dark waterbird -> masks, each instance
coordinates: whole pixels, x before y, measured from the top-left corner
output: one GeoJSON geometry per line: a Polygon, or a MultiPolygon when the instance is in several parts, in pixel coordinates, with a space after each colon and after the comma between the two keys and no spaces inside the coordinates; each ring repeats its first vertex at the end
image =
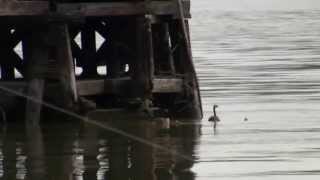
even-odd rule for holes
{"type": "Polygon", "coordinates": [[[216,109],[218,106],[219,105],[214,105],[213,108],[213,114],[214,112],[213,116],[212,116],[207,120],[214,123],[214,128],[216,128],[217,122],[221,121],[220,120],[216,113],[216,109]]]}

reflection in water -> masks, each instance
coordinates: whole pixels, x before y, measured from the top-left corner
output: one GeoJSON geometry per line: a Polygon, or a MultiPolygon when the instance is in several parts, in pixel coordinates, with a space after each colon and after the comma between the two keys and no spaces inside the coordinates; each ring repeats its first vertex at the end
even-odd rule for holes
{"type": "Polygon", "coordinates": [[[16,167],[17,171],[16,174],[16,178],[17,180],[21,180],[25,179],[27,173],[26,162],[27,157],[26,156],[23,151],[23,148],[18,144],[17,143],[16,154],[16,167]]]}
{"type": "Polygon", "coordinates": [[[84,180],[130,179],[141,180],[139,179],[158,180],[194,179],[194,175],[189,170],[193,165],[195,149],[199,132],[199,126],[191,125],[190,124],[172,129],[171,133],[165,133],[158,131],[154,123],[143,121],[137,121],[138,123],[130,124],[122,123],[113,125],[118,128],[136,136],[153,142],[184,155],[188,156],[192,159],[185,159],[163,150],[134,141],[96,127],[78,122],[63,122],[55,123],[49,122],[40,126],[36,126],[26,127],[22,124],[10,124],[6,129],[1,132],[0,141],[0,179],[17,179],[22,180],[31,179],[84,180]]]}
{"type": "Polygon", "coordinates": [[[97,159],[99,166],[99,168],[97,172],[97,180],[104,180],[108,171],[109,171],[109,160],[108,155],[109,151],[107,145],[107,140],[99,140],[99,144],[98,151],[97,159]]]}
{"type": "Polygon", "coordinates": [[[85,171],[84,160],[84,150],[81,148],[78,140],[75,140],[73,144],[73,146],[72,153],[73,151],[72,160],[72,165],[73,169],[72,174],[75,178],[76,180],[80,180],[84,179],[82,178],[85,171]]]}
{"type": "Polygon", "coordinates": [[[1,179],[4,175],[4,162],[3,147],[3,139],[2,139],[4,131],[5,131],[5,128],[2,128],[2,131],[0,131],[1,134],[0,135],[1,139],[0,137],[0,177],[1,179]]]}

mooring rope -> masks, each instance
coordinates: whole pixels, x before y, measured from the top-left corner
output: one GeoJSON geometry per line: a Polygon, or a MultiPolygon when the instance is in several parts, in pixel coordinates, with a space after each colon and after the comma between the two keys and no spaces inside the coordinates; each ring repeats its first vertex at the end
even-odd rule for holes
{"type": "Polygon", "coordinates": [[[41,104],[46,107],[65,114],[75,118],[81,120],[86,123],[97,126],[97,127],[110,131],[119,135],[121,135],[127,138],[144,144],[156,149],[161,150],[174,155],[189,161],[193,161],[193,158],[187,155],[185,155],[172,149],[170,149],[166,147],[147,140],[143,138],[128,133],[117,128],[112,127],[89,118],[84,116],[82,116],[71,111],[62,108],[55,105],[51,103],[46,102],[42,100],[38,99],[32,97],[15,90],[2,86],[0,86],[0,90],[7,92],[16,96],[22,97],[28,100],[41,104]]]}

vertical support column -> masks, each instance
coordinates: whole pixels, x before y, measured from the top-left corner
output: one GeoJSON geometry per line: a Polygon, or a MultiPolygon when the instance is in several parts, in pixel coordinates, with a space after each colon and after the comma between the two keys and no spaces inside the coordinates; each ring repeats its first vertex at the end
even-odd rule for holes
{"type": "Polygon", "coordinates": [[[23,59],[27,60],[27,85],[27,93],[26,91],[28,97],[26,101],[26,111],[25,113],[26,123],[30,125],[35,125],[39,123],[42,106],[42,101],[44,90],[44,70],[48,62],[48,49],[46,44],[47,32],[46,34],[47,29],[46,27],[42,27],[38,27],[33,29],[30,35],[24,42],[24,46],[25,58],[23,59]]]}
{"type": "Polygon", "coordinates": [[[91,21],[87,22],[81,32],[82,53],[82,58],[83,70],[82,77],[86,78],[89,77],[96,77],[97,75],[96,56],[96,46],[95,29],[93,28],[93,24],[92,24],[89,22],[91,21]]]}
{"type": "Polygon", "coordinates": [[[136,42],[137,58],[134,67],[133,83],[133,87],[135,90],[135,95],[139,97],[144,101],[152,98],[152,90],[153,86],[152,82],[154,74],[154,68],[153,47],[152,38],[151,21],[149,16],[145,16],[137,18],[136,42]]]}
{"type": "Polygon", "coordinates": [[[49,22],[50,24],[43,24],[41,26],[34,28],[29,38],[24,43],[24,47],[25,57],[27,61],[27,82],[28,80],[27,93],[28,98],[26,105],[26,119],[28,123],[35,124],[39,123],[43,96],[45,85],[44,87],[45,81],[52,80],[59,83],[59,89],[55,89],[55,94],[49,94],[53,97],[53,103],[63,108],[72,109],[78,98],[76,84],[74,65],[71,49],[70,39],[67,25],[63,22],[49,22]]]}
{"type": "Polygon", "coordinates": [[[8,80],[12,80],[15,78],[14,75],[14,69],[12,64],[13,62],[9,61],[13,58],[11,58],[13,49],[10,47],[12,43],[9,42],[11,41],[10,38],[11,36],[10,29],[9,27],[4,25],[0,29],[0,40],[1,44],[0,49],[1,62],[0,60],[1,68],[1,79],[8,80]]]}
{"type": "Polygon", "coordinates": [[[49,36],[53,38],[52,41],[56,41],[50,49],[52,53],[50,59],[53,58],[53,63],[55,62],[56,64],[51,63],[49,67],[53,67],[53,72],[48,73],[54,73],[49,75],[50,78],[57,78],[61,86],[62,90],[62,106],[66,108],[71,109],[78,100],[78,96],[76,86],[75,70],[73,56],[72,58],[71,42],[70,38],[67,24],[63,22],[58,22],[50,25],[49,36]]]}
{"type": "Polygon", "coordinates": [[[125,31],[129,28],[127,23],[124,19],[120,18],[116,18],[110,19],[110,30],[109,53],[111,54],[107,60],[107,78],[115,78],[120,77],[121,73],[124,73],[121,71],[125,71],[123,69],[124,58],[126,55],[122,46],[121,45],[123,42],[122,38],[126,35],[125,31]]]}
{"type": "Polygon", "coordinates": [[[194,65],[193,64],[191,49],[190,44],[188,31],[187,26],[184,19],[178,20],[172,20],[170,23],[170,35],[173,48],[174,51],[173,54],[175,61],[175,65],[177,72],[183,75],[185,79],[184,80],[184,85],[185,93],[183,98],[184,104],[180,104],[179,106],[184,107],[182,112],[177,112],[177,116],[189,117],[187,118],[195,119],[202,118],[202,109],[201,100],[197,78],[194,65]]]}
{"type": "Polygon", "coordinates": [[[44,87],[44,79],[40,78],[32,78],[28,83],[27,94],[29,99],[27,99],[26,106],[26,112],[25,116],[27,124],[31,125],[35,125],[39,123],[41,116],[42,103],[44,87]]]}
{"type": "Polygon", "coordinates": [[[180,36],[181,30],[178,21],[174,20],[171,20],[169,23],[169,30],[171,42],[172,50],[172,55],[174,60],[174,64],[176,72],[180,74],[184,74],[185,72],[186,71],[184,66],[183,65],[183,61],[181,61],[185,58],[183,57],[185,53],[182,47],[181,43],[181,34],[180,36]]]}
{"type": "Polygon", "coordinates": [[[164,74],[162,73],[169,74],[175,74],[174,60],[171,53],[171,49],[169,39],[169,32],[168,23],[162,22],[153,25],[153,41],[154,46],[155,72],[157,74],[164,74]]]}
{"type": "Polygon", "coordinates": [[[178,116],[187,117],[193,119],[201,119],[203,115],[202,110],[201,100],[198,82],[192,58],[192,54],[190,41],[189,28],[187,20],[184,14],[185,9],[183,7],[181,0],[176,0],[179,11],[177,20],[171,20],[170,25],[170,33],[171,41],[176,52],[174,52],[174,56],[176,64],[177,71],[183,75],[185,79],[184,80],[184,88],[185,90],[184,97],[182,97],[183,104],[181,104],[183,110],[177,110],[181,112],[176,113],[178,116]]]}

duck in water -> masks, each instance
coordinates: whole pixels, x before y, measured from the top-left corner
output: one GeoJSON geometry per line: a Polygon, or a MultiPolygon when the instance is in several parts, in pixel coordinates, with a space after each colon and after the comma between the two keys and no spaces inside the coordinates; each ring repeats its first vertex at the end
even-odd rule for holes
{"type": "Polygon", "coordinates": [[[219,105],[214,105],[213,108],[213,114],[214,112],[213,116],[212,116],[207,120],[214,123],[214,128],[216,128],[217,122],[221,121],[220,120],[216,113],[216,109],[218,106],[219,105]]]}

